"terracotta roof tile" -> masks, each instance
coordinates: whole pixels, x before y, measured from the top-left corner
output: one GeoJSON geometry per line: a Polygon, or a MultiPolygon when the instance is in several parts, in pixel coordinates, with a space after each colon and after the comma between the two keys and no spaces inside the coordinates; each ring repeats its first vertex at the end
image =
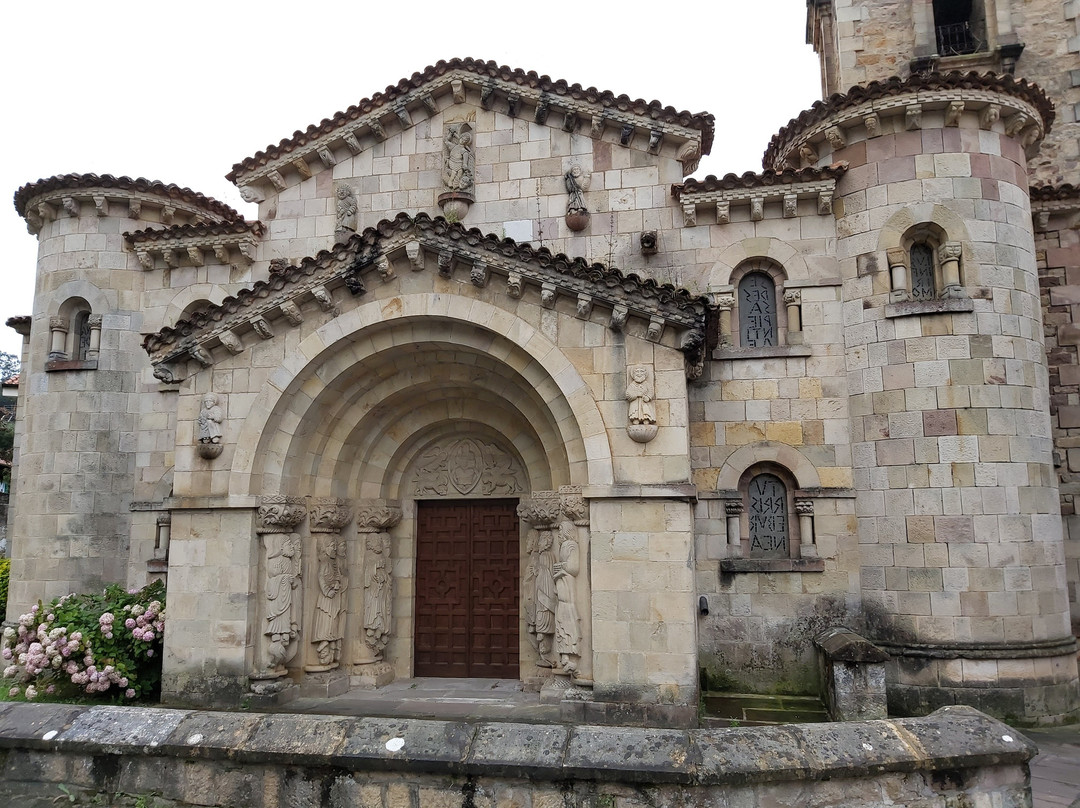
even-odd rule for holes
{"type": "Polygon", "coordinates": [[[1068,183],[1056,186],[1044,185],[1030,187],[1030,197],[1032,201],[1044,201],[1073,200],[1080,197],[1080,188],[1068,183]]]}
{"type": "Polygon", "coordinates": [[[578,84],[569,84],[564,80],[554,80],[547,76],[472,58],[455,58],[439,62],[356,104],[300,131],[235,164],[226,178],[233,182],[241,172],[252,170],[344,125],[348,122],[388,104],[437,77],[456,70],[461,70],[554,94],[601,105],[702,131],[702,154],[710,153],[714,135],[714,118],[710,113],[679,111],[658,101],[632,100],[628,96],[594,88],[583,88],[578,84]]]}
{"type": "Polygon", "coordinates": [[[241,218],[234,221],[221,223],[186,224],[163,228],[152,228],[124,233],[125,240],[130,244],[176,239],[190,237],[209,237],[223,235],[245,234],[250,233],[260,237],[265,231],[265,226],[259,221],[248,221],[241,218]]]}
{"type": "Polygon", "coordinates": [[[107,174],[102,175],[73,173],[46,178],[23,185],[14,194],[14,205],[20,216],[26,216],[26,205],[34,197],[53,190],[96,188],[135,191],[151,194],[192,204],[227,221],[239,219],[241,215],[230,206],[188,188],[143,178],[117,177],[107,174]]]}
{"type": "Polygon", "coordinates": [[[1008,94],[1030,103],[1042,116],[1045,129],[1049,130],[1055,116],[1054,108],[1042,89],[1036,85],[1009,75],[952,72],[948,73],[914,74],[906,79],[897,77],[853,87],[845,94],[835,94],[823,101],[819,101],[792,120],[773,137],[763,156],[763,167],[772,166],[778,158],[781,147],[800,132],[843,110],[871,101],[911,92],[959,89],[987,90],[1008,94]]]}
{"type": "Polygon", "coordinates": [[[677,199],[684,193],[698,193],[722,190],[747,189],[780,185],[803,183],[839,178],[847,169],[846,165],[838,164],[821,168],[786,169],[781,172],[769,170],[759,173],[747,172],[740,176],[730,172],[720,179],[712,174],[701,180],[690,178],[680,184],[673,184],[671,188],[672,196],[677,199]]]}

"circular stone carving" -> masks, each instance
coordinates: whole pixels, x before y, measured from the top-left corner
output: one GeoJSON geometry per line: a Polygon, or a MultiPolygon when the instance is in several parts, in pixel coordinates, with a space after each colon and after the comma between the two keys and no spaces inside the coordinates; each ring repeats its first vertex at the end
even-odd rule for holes
{"type": "Polygon", "coordinates": [[[647,443],[657,436],[658,429],[658,425],[645,423],[643,424],[632,424],[627,427],[629,436],[635,441],[639,443],[647,443]]]}
{"type": "Polygon", "coordinates": [[[198,443],[197,448],[198,454],[205,459],[211,459],[216,458],[221,455],[224,447],[220,444],[208,443],[198,443]]]}
{"type": "Polygon", "coordinates": [[[565,221],[569,229],[574,232],[578,232],[582,231],[588,227],[590,216],[589,211],[572,211],[565,214],[565,221]]]}

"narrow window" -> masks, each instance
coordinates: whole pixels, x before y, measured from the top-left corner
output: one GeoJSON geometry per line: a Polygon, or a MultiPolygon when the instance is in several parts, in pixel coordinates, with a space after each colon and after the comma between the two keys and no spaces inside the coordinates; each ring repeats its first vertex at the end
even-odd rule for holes
{"type": "Polygon", "coordinates": [[[71,353],[71,358],[77,360],[87,360],[90,346],[90,325],[89,321],[90,311],[79,311],[74,318],[73,338],[73,349],[71,353]]]}
{"type": "Polygon", "coordinates": [[[787,488],[781,479],[773,474],[764,473],[754,476],[749,483],[747,493],[747,508],[749,527],[749,553],[750,557],[775,558],[788,558],[790,553],[788,518],[787,488]]]}
{"type": "Polygon", "coordinates": [[[772,347],[778,345],[778,334],[775,281],[762,272],[753,272],[746,275],[739,284],[739,299],[740,343],[742,347],[772,347]]]}
{"type": "Polygon", "coordinates": [[[916,243],[911,246],[910,251],[911,275],[910,283],[911,287],[911,299],[916,300],[931,300],[936,298],[935,269],[934,249],[925,243],[916,243]]]}
{"type": "Polygon", "coordinates": [[[933,0],[933,7],[937,49],[938,54],[944,57],[976,53],[985,49],[986,42],[985,29],[985,14],[981,0],[933,0]]]}

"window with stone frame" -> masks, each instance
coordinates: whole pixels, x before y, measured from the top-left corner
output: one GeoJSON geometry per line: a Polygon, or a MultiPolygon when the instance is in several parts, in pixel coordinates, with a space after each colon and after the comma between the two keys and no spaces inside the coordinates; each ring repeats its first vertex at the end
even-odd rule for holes
{"type": "Polygon", "coordinates": [[[794,505],[794,492],[797,486],[787,470],[770,464],[760,464],[752,467],[745,472],[740,483],[745,524],[742,533],[744,537],[744,558],[772,559],[795,558],[799,555],[798,519],[794,505]]]}
{"type": "Polygon", "coordinates": [[[936,264],[934,248],[925,242],[918,242],[912,244],[908,252],[910,272],[910,296],[912,300],[929,300],[937,298],[936,264]]]}
{"type": "Polygon", "coordinates": [[[735,347],[745,349],[781,347],[788,344],[786,332],[788,324],[787,314],[783,301],[783,285],[787,277],[782,268],[774,262],[762,257],[743,262],[732,275],[734,309],[731,327],[731,344],[735,347]]]}
{"type": "Polygon", "coordinates": [[[50,318],[49,361],[65,361],[86,362],[96,359],[98,345],[96,339],[100,334],[101,317],[93,314],[90,304],[82,297],[73,297],[65,301],[59,308],[56,315],[50,318]]]}
{"type": "Polygon", "coordinates": [[[945,57],[978,53],[986,50],[988,45],[986,9],[983,0],[933,0],[932,7],[933,11],[936,52],[941,57],[945,57]]]}
{"type": "Polygon", "coordinates": [[[910,301],[925,302],[948,298],[966,297],[962,284],[960,263],[962,252],[962,244],[948,240],[948,235],[940,226],[926,221],[911,227],[903,236],[899,246],[886,250],[890,273],[891,297],[892,302],[910,301]]]}

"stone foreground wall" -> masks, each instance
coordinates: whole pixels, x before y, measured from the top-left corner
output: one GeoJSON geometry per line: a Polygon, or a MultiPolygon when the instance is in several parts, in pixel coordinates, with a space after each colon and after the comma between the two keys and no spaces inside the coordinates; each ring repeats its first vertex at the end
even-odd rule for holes
{"type": "Polygon", "coordinates": [[[452,722],[385,718],[197,712],[161,709],[7,703],[0,705],[0,803],[34,808],[69,801],[84,805],[98,796],[118,805],[217,806],[264,808],[307,805],[399,808],[451,806],[539,808],[733,805],[787,807],[906,805],[910,807],[981,806],[1031,806],[1028,763],[1036,748],[1011,728],[967,707],[946,708],[921,719],[688,731],[612,727],[452,722]]]}

